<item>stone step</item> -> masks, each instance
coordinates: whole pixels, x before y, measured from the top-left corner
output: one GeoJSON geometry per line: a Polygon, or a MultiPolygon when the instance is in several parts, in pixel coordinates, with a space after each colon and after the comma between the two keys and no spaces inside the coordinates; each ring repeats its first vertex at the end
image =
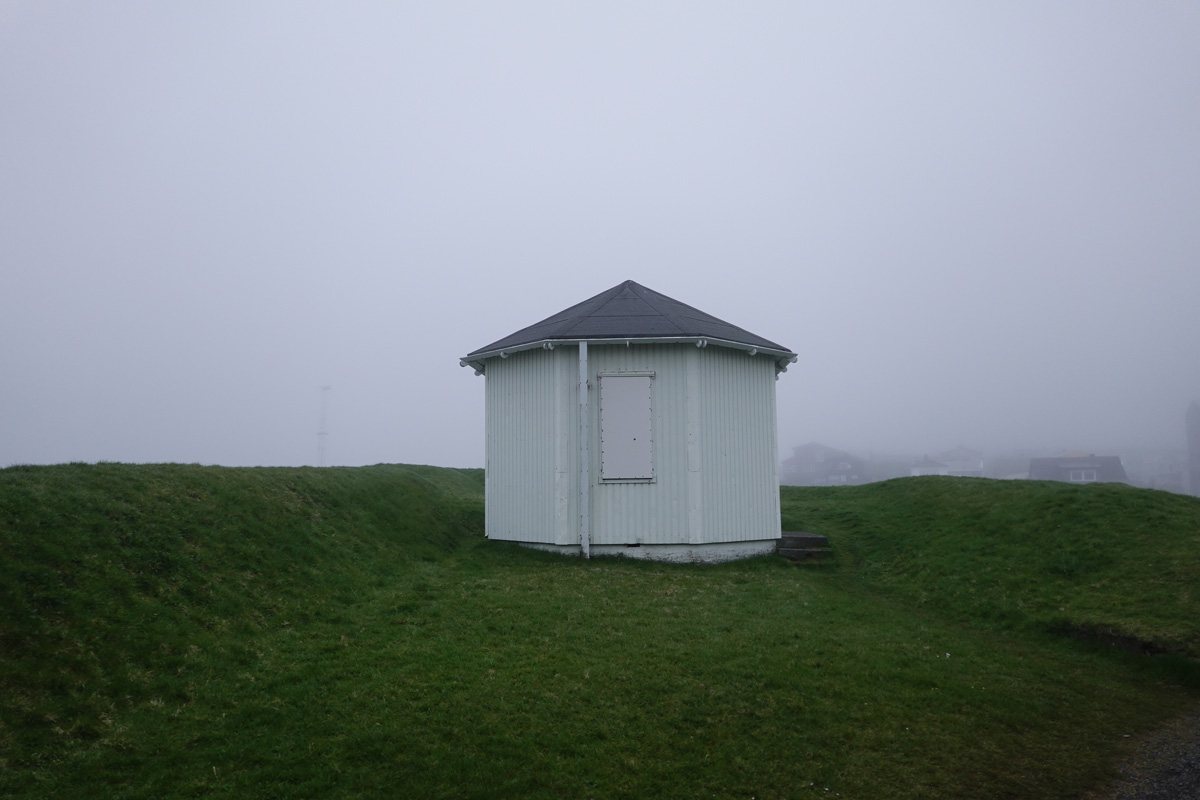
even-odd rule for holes
{"type": "Polygon", "coordinates": [[[778,547],[777,554],[793,561],[807,561],[824,559],[832,556],[832,550],[825,548],[788,548],[778,547]]]}
{"type": "Polygon", "coordinates": [[[787,548],[802,547],[828,547],[829,543],[826,536],[807,532],[790,532],[784,531],[781,536],[779,547],[787,548]]]}
{"type": "Polygon", "coordinates": [[[833,554],[826,536],[807,532],[785,531],[781,535],[776,548],[777,554],[793,561],[813,561],[827,558],[833,554]]]}

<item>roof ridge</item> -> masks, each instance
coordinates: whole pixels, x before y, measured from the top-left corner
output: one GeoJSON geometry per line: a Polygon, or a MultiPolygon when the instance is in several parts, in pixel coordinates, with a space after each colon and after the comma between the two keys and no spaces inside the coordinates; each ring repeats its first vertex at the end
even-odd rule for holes
{"type": "Polygon", "coordinates": [[[620,286],[624,287],[627,286],[641,299],[655,311],[664,317],[681,335],[685,333],[683,329],[670,318],[669,310],[662,308],[658,302],[658,298],[671,299],[632,280],[627,280],[620,286]]]}
{"type": "Polygon", "coordinates": [[[627,281],[653,297],[654,302],[648,297],[638,295],[662,315],[667,316],[676,314],[699,321],[716,323],[740,330],[745,333],[750,334],[748,330],[727,322],[696,307],[660,293],[654,290],[632,281],[627,281]],[[674,308],[662,308],[667,304],[672,304],[674,308]]]}
{"type": "MultiPolygon", "coordinates": [[[[623,286],[631,281],[626,282],[599,293],[576,304],[554,314],[535,325],[540,326],[562,317],[561,323],[546,333],[557,335],[565,334],[572,328],[579,324],[580,320],[585,319],[608,302],[617,295],[623,286]]],[[[554,338],[553,335],[546,338],[554,338]]]]}

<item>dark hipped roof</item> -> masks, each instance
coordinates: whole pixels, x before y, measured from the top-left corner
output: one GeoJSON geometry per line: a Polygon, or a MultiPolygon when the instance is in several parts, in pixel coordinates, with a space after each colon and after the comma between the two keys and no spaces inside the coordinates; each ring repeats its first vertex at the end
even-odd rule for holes
{"type": "Polygon", "coordinates": [[[495,354],[502,350],[513,350],[543,342],[609,339],[620,340],[654,338],[700,338],[718,340],[715,344],[727,342],[794,356],[787,348],[643,286],[630,279],[612,288],[550,317],[470,353],[463,361],[485,354],[495,354]]]}

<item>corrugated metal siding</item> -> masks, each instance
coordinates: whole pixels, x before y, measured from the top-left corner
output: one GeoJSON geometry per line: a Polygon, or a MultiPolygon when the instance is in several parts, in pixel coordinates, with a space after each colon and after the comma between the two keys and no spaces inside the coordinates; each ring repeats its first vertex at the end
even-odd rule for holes
{"type": "Polygon", "coordinates": [[[554,361],[557,387],[556,418],[556,485],[558,489],[556,499],[555,543],[560,545],[580,544],[580,487],[581,457],[579,439],[579,377],[578,348],[562,347],[552,351],[554,361]]]}
{"type": "Polygon", "coordinates": [[[593,345],[589,346],[589,372],[592,378],[589,408],[593,432],[600,430],[595,378],[601,373],[626,372],[653,372],[653,417],[655,480],[651,483],[600,483],[599,449],[594,433],[592,439],[592,541],[596,544],[659,544],[688,542],[687,485],[686,473],[687,457],[686,391],[687,345],[593,345]]]}
{"type": "MultiPolygon", "coordinates": [[[[779,537],[779,501],[775,454],[775,377],[773,359],[718,347],[699,349],[692,345],[636,345],[589,345],[589,395],[592,541],[596,544],[675,544],[736,541],[779,537]],[[600,483],[598,374],[613,372],[653,372],[654,483],[600,483]]],[[[487,368],[487,532],[491,538],[555,544],[579,543],[578,348],[563,346],[551,351],[535,350],[516,353],[506,359],[490,359],[487,368]]]]}
{"type": "Polygon", "coordinates": [[[485,499],[487,536],[495,539],[555,543],[557,509],[556,460],[558,455],[556,362],[547,352],[534,350],[515,354],[508,359],[493,359],[486,370],[486,450],[487,462],[485,499]]]}
{"type": "Polygon", "coordinates": [[[778,476],[776,462],[776,417],[774,364],[770,358],[750,357],[745,353],[724,348],[705,348],[700,359],[703,396],[701,411],[703,441],[701,451],[705,541],[720,542],[776,538],[780,535],[778,476]]]}

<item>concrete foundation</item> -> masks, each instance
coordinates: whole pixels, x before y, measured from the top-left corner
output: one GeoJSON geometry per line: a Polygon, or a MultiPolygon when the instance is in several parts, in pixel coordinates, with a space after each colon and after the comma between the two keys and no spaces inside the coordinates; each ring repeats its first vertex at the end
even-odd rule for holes
{"type": "MultiPolygon", "coordinates": [[[[719,563],[755,557],[774,553],[779,539],[767,539],[752,541],[694,544],[591,545],[590,552],[593,557],[614,556],[677,563],[719,563]]],[[[556,545],[518,542],[523,546],[569,556],[581,556],[580,545],[556,545]]]]}

